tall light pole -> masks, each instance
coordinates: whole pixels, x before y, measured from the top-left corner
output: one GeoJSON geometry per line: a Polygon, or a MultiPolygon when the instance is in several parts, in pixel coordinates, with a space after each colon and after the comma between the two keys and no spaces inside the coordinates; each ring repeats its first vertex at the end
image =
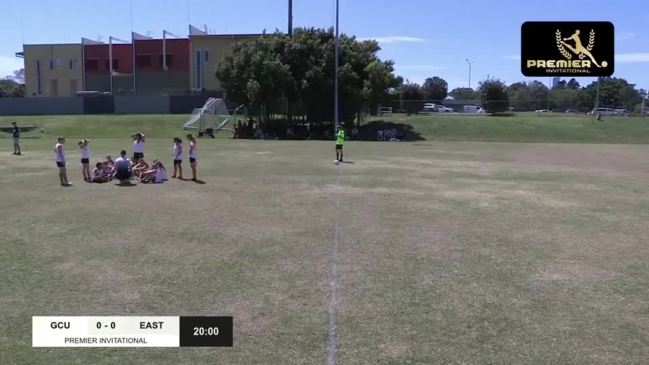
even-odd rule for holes
{"type": "Polygon", "coordinates": [[[471,88],[471,68],[473,61],[470,61],[467,57],[466,61],[468,65],[468,76],[469,74],[468,83],[468,87],[471,88]]]}
{"type": "Polygon", "coordinates": [[[292,0],[288,0],[288,33],[289,37],[292,36],[293,30],[293,24],[292,26],[293,18],[293,2],[292,0]]]}
{"type": "Polygon", "coordinates": [[[645,116],[645,103],[647,96],[647,92],[644,90],[642,90],[640,96],[641,94],[642,99],[641,114],[641,116],[645,116]]]}
{"type": "Polygon", "coordinates": [[[335,130],[337,130],[339,123],[339,82],[338,78],[339,62],[339,0],[336,0],[336,4],[335,35],[335,62],[334,85],[334,111],[335,115],[334,118],[335,126],[335,130]]]}

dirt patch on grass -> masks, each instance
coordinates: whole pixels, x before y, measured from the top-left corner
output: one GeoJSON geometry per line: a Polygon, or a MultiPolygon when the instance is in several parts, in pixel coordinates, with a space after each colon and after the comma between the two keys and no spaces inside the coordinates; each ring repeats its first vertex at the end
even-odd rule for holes
{"type": "Polygon", "coordinates": [[[495,189],[481,186],[476,186],[463,189],[448,189],[438,193],[442,196],[450,199],[469,202],[480,207],[487,207],[497,205],[509,204],[513,201],[523,204],[554,208],[564,208],[578,206],[578,204],[570,201],[559,199],[546,193],[522,190],[495,189]]]}
{"type": "Polygon", "coordinates": [[[614,273],[594,266],[576,262],[565,262],[563,263],[555,263],[540,272],[536,277],[543,282],[568,282],[576,284],[579,283],[608,280],[614,277],[614,273]]]}
{"type": "Polygon", "coordinates": [[[235,324],[235,329],[241,336],[267,336],[271,334],[272,324],[272,316],[264,306],[253,302],[240,300],[228,304],[224,310],[222,307],[215,308],[215,313],[225,313],[234,317],[235,324]]]}
{"type": "Polygon", "coordinates": [[[387,343],[383,343],[379,344],[379,349],[383,358],[395,360],[409,356],[411,356],[411,349],[409,345],[404,343],[396,342],[391,342],[387,343]]]}
{"type": "Polygon", "coordinates": [[[541,166],[552,167],[562,170],[583,171],[600,174],[621,175],[629,175],[639,177],[649,177],[649,163],[644,159],[629,158],[636,154],[648,154],[649,150],[644,146],[620,146],[598,145],[542,145],[538,146],[531,146],[513,153],[509,156],[513,162],[527,166],[541,166]]]}

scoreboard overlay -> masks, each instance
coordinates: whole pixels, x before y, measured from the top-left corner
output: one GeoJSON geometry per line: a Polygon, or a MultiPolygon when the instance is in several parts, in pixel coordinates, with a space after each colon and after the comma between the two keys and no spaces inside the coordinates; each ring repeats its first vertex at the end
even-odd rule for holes
{"type": "Polygon", "coordinates": [[[33,316],[32,321],[32,347],[233,347],[233,317],[181,316],[33,316]]]}

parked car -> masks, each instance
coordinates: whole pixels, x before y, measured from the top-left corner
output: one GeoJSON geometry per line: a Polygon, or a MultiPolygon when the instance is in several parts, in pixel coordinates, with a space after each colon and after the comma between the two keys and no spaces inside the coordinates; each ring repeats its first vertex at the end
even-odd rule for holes
{"type": "Polygon", "coordinates": [[[446,112],[454,112],[454,110],[452,108],[444,106],[445,105],[437,105],[437,111],[441,113],[446,112]]]}
{"type": "Polygon", "coordinates": [[[615,111],[613,109],[609,108],[597,108],[588,113],[590,115],[595,115],[599,114],[603,116],[613,116],[617,115],[615,111]]]}
{"type": "Polygon", "coordinates": [[[534,111],[537,113],[546,113],[550,112],[549,110],[545,109],[541,109],[539,110],[534,111]]]}
{"type": "Polygon", "coordinates": [[[619,116],[626,116],[630,113],[625,109],[614,109],[614,112],[619,116]]]}
{"type": "Polygon", "coordinates": [[[478,113],[481,108],[480,106],[470,105],[465,105],[463,108],[463,113],[478,113]]]}
{"type": "Polygon", "coordinates": [[[575,114],[579,113],[579,111],[575,109],[568,109],[564,112],[568,114],[570,113],[575,114]]]}
{"type": "Polygon", "coordinates": [[[432,103],[425,103],[423,109],[424,112],[437,112],[437,109],[436,104],[432,103]]]}

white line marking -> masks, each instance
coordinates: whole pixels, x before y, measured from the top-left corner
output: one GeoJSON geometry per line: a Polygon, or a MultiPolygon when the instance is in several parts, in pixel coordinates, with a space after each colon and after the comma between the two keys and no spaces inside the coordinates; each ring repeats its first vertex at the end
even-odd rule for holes
{"type": "Polygon", "coordinates": [[[330,285],[330,301],[328,307],[327,347],[327,358],[326,365],[335,365],[337,362],[336,358],[337,352],[337,333],[336,318],[337,296],[337,266],[339,246],[339,218],[340,200],[337,193],[340,187],[341,173],[340,174],[341,167],[337,166],[338,173],[336,185],[335,197],[335,210],[334,215],[335,229],[332,265],[331,269],[329,287],[330,285]]]}

